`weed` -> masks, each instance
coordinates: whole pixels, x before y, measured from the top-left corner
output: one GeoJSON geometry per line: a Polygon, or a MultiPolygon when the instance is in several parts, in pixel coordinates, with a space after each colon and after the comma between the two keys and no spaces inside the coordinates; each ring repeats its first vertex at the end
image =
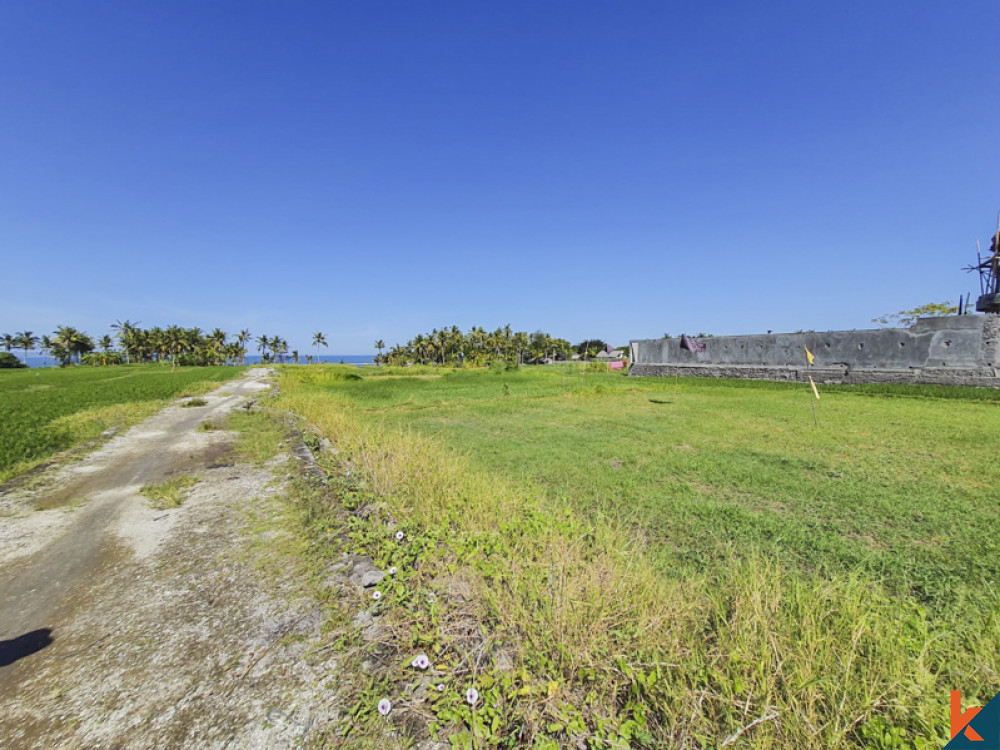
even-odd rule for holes
{"type": "Polygon", "coordinates": [[[197,476],[185,475],[156,484],[143,486],[140,490],[140,494],[144,495],[148,500],[151,507],[158,510],[177,508],[182,504],[189,494],[190,490],[198,481],[197,476]]]}
{"type": "Polygon", "coordinates": [[[192,398],[188,400],[181,403],[181,407],[186,408],[198,407],[205,406],[208,402],[203,398],[192,398]]]}
{"type": "Polygon", "coordinates": [[[259,466],[271,459],[279,449],[279,444],[287,437],[288,429],[286,425],[269,414],[261,411],[233,411],[227,419],[227,428],[239,432],[235,450],[243,459],[259,466]]]}

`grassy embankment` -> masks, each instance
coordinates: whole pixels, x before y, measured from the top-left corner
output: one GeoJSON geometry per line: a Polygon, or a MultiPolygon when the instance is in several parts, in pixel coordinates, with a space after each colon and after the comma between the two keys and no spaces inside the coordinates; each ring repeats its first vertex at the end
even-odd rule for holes
{"type": "MultiPolygon", "coordinates": [[[[334,441],[346,507],[374,503],[380,511],[352,520],[352,544],[401,571],[384,585],[381,606],[405,650],[427,651],[446,690],[417,705],[407,689],[409,655],[404,651],[394,680],[371,686],[356,709],[356,723],[374,720],[374,701],[384,693],[401,706],[389,718],[405,727],[408,712],[431,713],[457,744],[593,745],[792,748],[940,748],[948,739],[948,691],[961,688],[966,704],[983,705],[1000,689],[1000,621],[994,584],[1000,571],[995,428],[1000,392],[967,389],[826,387],[815,428],[802,385],[630,378],[549,368],[518,372],[362,371],[337,368],[287,368],[283,374],[281,404],[334,441]],[[476,685],[482,696],[474,712],[462,701],[466,688],[476,685]],[[407,536],[398,544],[385,521],[390,515],[407,536]]],[[[314,507],[308,512],[319,565],[341,553],[326,514],[314,507]]]]}
{"type": "Polygon", "coordinates": [[[158,365],[141,365],[101,368],[53,368],[0,371],[0,483],[43,462],[57,452],[73,447],[97,436],[111,427],[124,428],[139,422],[159,410],[171,399],[207,392],[242,372],[243,368],[225,367],[183,368],[173,371],[158,365]]]}

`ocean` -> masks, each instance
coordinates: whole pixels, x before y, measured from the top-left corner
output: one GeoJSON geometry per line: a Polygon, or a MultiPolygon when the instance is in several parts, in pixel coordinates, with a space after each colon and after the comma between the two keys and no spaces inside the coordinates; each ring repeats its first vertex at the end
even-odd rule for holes
{"type": "MultiPolygon", "coordinates": [[[[374,365],[374,355],[345,355],[331,354],[329,355],[322,355],[318,358],[320,362],[336,364],[340,363],[358,366],[374,365]]],[[[58,361],[53,358],[39,355],[29,354],[27,361],[28,366],[33,368],[44,367],[53,367],[58,365],[58,361]]],[[[262,356],[248,354],[246,358],[247,364],[260,364],[262,356]]],[[[300,353],[300,364],[306,364],[305,355],[300,353]]],[[[18,355],[16,351],[11,352],[18,357],[19,361],[23,361],[23,357],[18,355]]]]}

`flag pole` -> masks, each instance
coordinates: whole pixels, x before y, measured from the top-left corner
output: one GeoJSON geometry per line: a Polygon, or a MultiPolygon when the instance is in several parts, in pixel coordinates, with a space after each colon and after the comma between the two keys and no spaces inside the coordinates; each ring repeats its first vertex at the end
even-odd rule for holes
{"type": "MultiPolygon", "coordinates": [[[[812,411],[812,415],[814,420],[814,426],[818,426],[818,422],[816,414],[814,398],[810,397],[810,402],[812,411]]],[[[812,380],[810,376],[810,382],[813,387],[814,392],[815,390],[815,385],[812,380]]]]}
{"type": "MultiPolygon", "coordinates": [[[[814,381],[810,374],[806,373],[809,380],[813,396],[815,396],[815,400],[819,400],[820,397],[814,381]]],[[[813,365],[814,359],[814,355],[809,351],[807,347],[804,347],[807,360],[807,368],[809,368],[813,365]]],[[[818,423],[815,406],[814,398],[810,398],[810,402],[812,414],[814,421],[814,426],[818,427],[818,423]]]]}

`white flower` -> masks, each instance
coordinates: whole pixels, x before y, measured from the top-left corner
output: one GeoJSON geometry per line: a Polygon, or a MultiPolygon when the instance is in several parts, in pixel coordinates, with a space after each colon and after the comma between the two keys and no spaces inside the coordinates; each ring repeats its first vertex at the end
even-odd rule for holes
{"type": "Polygon", "coordinates": [[[380,591],[377,590],[373,592],[372,596],[373,600],[377,601],[381,599],[382,595],[380,591]]]}
{"type": "Polygon", "coordinates": [[[388,575],[393,576],[397,573],[397,569],[395,566],[391,566],[388,571],[388,575]]]}
{"type": "Polygon", "coordinates": [[[392,706],[391,702],[387,699],[383,699],[379,701],[377,710],[381,716],[386,716],[390,713],[392,706]]]}
{"type": "Polygon", "coordinates": [[[404,538],[404,533],[401,529],[400,531],[397,531],[395,537],[397,541],[402,541],[404,538]]]}
{"type": "Polygon", "coordinates": [[[411,664],[414,668],[422,670],[426,670],[430,665],[428,657],[424,654],[420,654],[413,660],[411,664]]]}
{"type": "Polygon", "coordinates": [[[468,689],[466,693],[466,700],[472,707],[478,702],[479,698],[479,694],[477,690],[473,687],[468,689]]]}
{"type": "Polygon", "coordinates": [[[445,688],[445,684],[443,683],[439,683],[436,687],[437,691],[440,692],[444,692],[445,688]]]}

